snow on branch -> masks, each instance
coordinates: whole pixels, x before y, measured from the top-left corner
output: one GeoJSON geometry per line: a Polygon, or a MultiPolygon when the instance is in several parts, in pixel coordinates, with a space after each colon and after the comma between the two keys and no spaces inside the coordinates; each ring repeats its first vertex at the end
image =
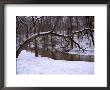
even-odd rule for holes
{"type": "Polygon", "coordinates": [[[52,31],[48,31],[50,32],[42,32],[38,34],[38,33],[35,34],[31,36],[27,39],[21,44],[19,46],[17,49],[16,53],[16,57],[18,57],[19,54],[24,47],[30,42],[34,39],[40,36],[42,36],[50,34],[52,31]]]}
{"type": "Polygon", "coordinates": [[[89,29],[83,29],[85,30],[75,32],[71,35],[65,35],[54,33],[52,29],[52,31],[44,32],[37,33],[28,38],[21,44],[20,45],[17,49],[16,54],[16,56],[17,58],[23,48],[30,42],[34,39],[40,36],[41,36],[50,35],[48,34],[55,36],[57,36],[65,38],[69,38],[71,41],[77,45],[79,49],[83,50],[84,53],[84,49],[82,48],[81,47],[76,41],[71,38],[74,34],[81,33],[85,31],[86,30],[91,30],[89,29]]]}
{"type": "Polygon", "coordinates": [[[76,34],[82,33],[86,31],[89,31],[94,32],[94,30],[92,30],[89,28],[85,28],[84,30],[76,31],[69,36],[72,36],[76,34]]]}

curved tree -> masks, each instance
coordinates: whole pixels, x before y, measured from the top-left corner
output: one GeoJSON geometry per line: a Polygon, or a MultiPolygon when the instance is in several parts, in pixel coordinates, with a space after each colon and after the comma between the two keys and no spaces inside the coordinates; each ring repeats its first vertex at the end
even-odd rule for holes
{"type": "Polygon", "coordinates": [[[24,49],[30,49],[34,44],[35,56],[38,56],[38,53],[37,48],[42,45],[44,46],[41,46],[45,48],[52,47],[52,49],[55,49],[57,44],[57,46],[59,45],[61,49],[62,47],[64,52],[68,51],[74,48],[75,48],[75,46],[84,52],[85,48],[81,46],[80,41],[81,40],[83,40],[83,38],[87,37],[90,42],[90,44],[94,45],[94,17],[92,16],[73,16],[27,16],[29,17],[21,16],[17,16],[16,19],[16,26],[17,40],[16,44],[17,43],[16,57],[18,57],[19,53],[24,49]],[[40,43],[40,42],[44,42],[45,43],[40,43]],[[45,46],[48,44],[48,47],[45,46]]]}

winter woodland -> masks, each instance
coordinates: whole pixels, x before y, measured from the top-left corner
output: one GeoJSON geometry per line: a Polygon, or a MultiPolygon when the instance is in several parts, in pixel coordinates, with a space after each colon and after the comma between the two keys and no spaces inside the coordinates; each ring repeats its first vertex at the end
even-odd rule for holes
{"type": "Polygon", "coordinates": [[[17,66],[16,71],[17,69],[17,74],[94,74],[94,45],[95,47],[94,38],[94,16],[16,16],[16,60],[17,66]]]}

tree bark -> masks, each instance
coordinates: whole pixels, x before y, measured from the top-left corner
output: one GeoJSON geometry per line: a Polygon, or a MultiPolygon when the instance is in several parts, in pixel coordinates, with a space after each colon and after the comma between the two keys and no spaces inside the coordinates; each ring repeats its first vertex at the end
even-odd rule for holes
{"type": "MultiPolygon", "coordinates": [[[[57,36],[65,38],[67,38],[71,39],[71,36],[67,36],[55,33],[54,33],[51,31],[43,33],[41,33],[37,34],[37,33],[33,35],[24,41],[18,48],[16,52],[16,58],[18,58],[19,53],[20,55],[21,49],[22,51],[24,47],[25,48],[26,45],[30,42],[36,38],[40,36],[45,36],[51,34],[49,35],[57,36]]],[[[74,43],[80,48],[78,49],[82,49],[78,43],[73,40],[73,44],[74,43]]],[[[76,32],[75,31],[75,33],[76,33],[76,32]]],[[[77,31],[77,33],[78,33],[78,32],[77,31]]],[[[80,33],[80,32],[79,31],[79,33],[80,33]]],[[[73,34],[74,36],[74,33],[73,34]]]]}
{"type": "MultiPolygon", "coordinates": [[[[37,58],[38,54],[37,45],[37,41],[35,37],[34,39],[35,49],[35,55],[37,58]]],[[[35,22],[33,15],[32,17],[33,24],[34,30],[34,34],[36,34],[36,20],[35,22]]]]}

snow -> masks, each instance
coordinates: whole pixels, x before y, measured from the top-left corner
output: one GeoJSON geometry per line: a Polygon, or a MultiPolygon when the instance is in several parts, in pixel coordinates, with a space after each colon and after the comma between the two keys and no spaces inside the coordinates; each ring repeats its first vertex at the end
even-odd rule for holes
{"type": "Polygon", "coordinates": [[[81,49],[80,51],[78,47],[72,47],[74,48],[67,53],[72,54],[86,55],[94,55],[94,45],[89,45],[90,42],[85,35],[83,38],[84,39],[78,39],[75,35],[74,39],[78,44],[79,42],[79,45],[86,51],[82,52],[81,49]]]}
{"type": "Polygon", "coordinates": [[[92,49],[93,50],[88,49],[83,52],[79,51],[79,49],[73,49],[71,50],[67,53],[72,54],[76,54],[88,56],[89,55],[94,55],[94,50],[92,49]]]}
{"type": "Polygon", "coordinates": [[[56,60],[46,57],[41,57],[39,54],[39,57],[35,57],[34,54],[35,53],[27,52],[26,50],[22,50],[18,58],[17,59],[17,74],[94,74],[94,62],[77,61],[70,61],[60,60],[56,60]]]}
{"type": "Polygon", "coordinates": [[[53,31],[49,31],[45,32],[41,32],[38,34],[46,34],[51,32],[53,31]]]}

